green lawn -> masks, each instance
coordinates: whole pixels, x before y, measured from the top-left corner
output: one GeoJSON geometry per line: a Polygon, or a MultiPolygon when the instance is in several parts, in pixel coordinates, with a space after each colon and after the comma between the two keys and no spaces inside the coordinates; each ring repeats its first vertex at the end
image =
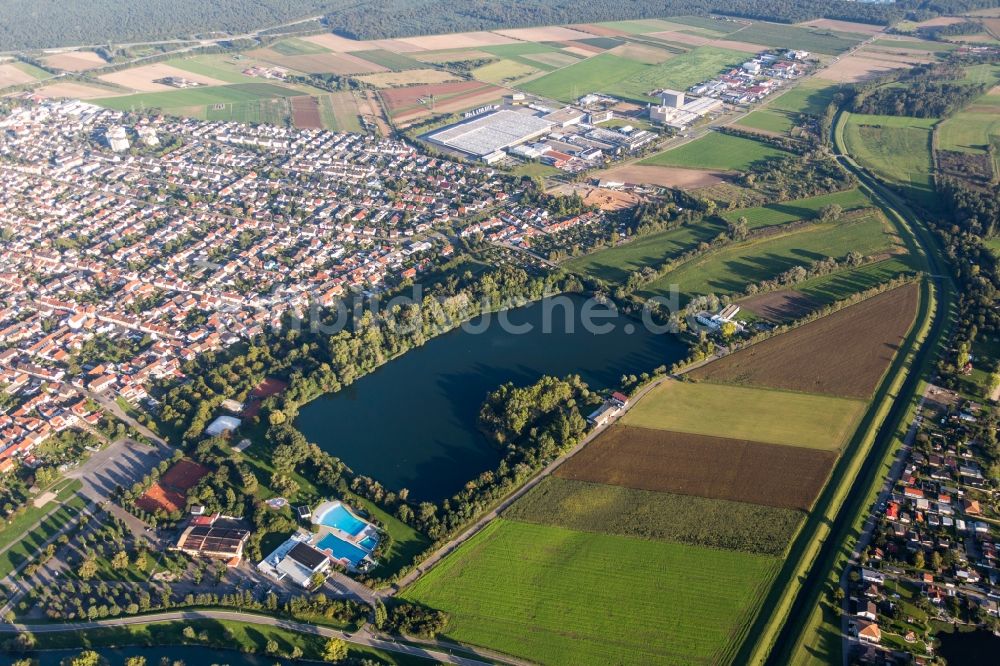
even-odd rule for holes
{"type": "Polygon", "coordinates": [[[821,54],[834,55],[841,53],[869,37],[861,34],[837,32],[826,29],[803,27],[774,23],[757,22],[730,35],[730,39],[785,49],[802,49],[821,54]]]}
{"type": "Polygon", "coordinates": [[[812,219],[819,216],[819,211],[825,206],[835,204],[840,205],[844,211],[871,206],[871,202],[857,188],[836,193],[772,204],[760,207],[733,210],[722,213],[723,218],[733,223],[741,217],[746,217],[749,229],[781,224],[803,219],[812,219]]]}
{"type": "MultiPolygon", "coordinates": [[[[982,96],[968,108],[944,120],[938,127],[938,147],[942,150],[949,150],[981,155],[988,153],[991,143],[1000,141],[1000,94],[982,96]]],[[[994,158],[994,171],[1000,173],[1000,159],[994,158]]]]}
{"type": "Polygon", "coordinates": [[[666,540],[698,546],[736,550],[781,557],[803,518],[804,513],[791,509],[770,507],[747,503],[644,490],[572,480],[549,476],[503,514],[507,519],[566,528],[580,531],[656,540],[666,540]]]}
{"type": "Polygon", "coordinates": [[[884,116],[847,113],[844,135],[847,150],[859,163],[877,172],[887,180],[902,187],[919,202],[925,205],[934,205],[936,198],[931,179],[931,129],[938,119],[921,119],[902,116],[884,116]]]}
{"type": "Polygon", "coordinates": [[[546,44],[534,42],[524,42],[520,43],[482,47],[477,49],[501,57],[508,57],[559,51],[559,48],[546,44]]]}
{"type": "Polygon", "coordinates": [[[566,268],[573,271],[587,274],[613,283],[624,283],[631,272],[647,267],[655,267],[678,256],[704,242],[708,242],[726,230],[719,224],[709,219],[698,224],[681,226],[675,229],[648,234],[621,244],[616,247],[603,249],[593,253],[571,259],[564,264],[566,268]]]}
{"type": "Polygon", "coordinates": [[[478,80],[495,83],[510,81],[538,72],[540,68],[517,61],[507,59],[503,59],[478,68],[471,72],[472,76],[478,80]]]}
{"type": "Polygon", "coordinates": [[[494,649],[543,664],[601,665],[626,663],[703,664],[730,662],[781,561],[772,557],[591,533],[497,519],[459,548],[404,593],[404,597],[451,613],[451,622],[444,637],[494,649]]]}
{"type": "Polygon", "coordinates": [[[985,246],[996,256],[1000,259],[1000,237],[985,241],[985,246]]]}
{"type": "Polygon", "coordinates": [[[777,235],[730,245],[701,255],[684,263],[644,287],[639,295],[647,297],[669,294],[672,285],[676,285],[681,295],[686,298],[710,294],[722,295],[741,292],[748,284],[774,278],[795,266],[807,266],[816,261],[827,257],[842,258],[854,250],[868,256],[891,248],[892,242],[883,227],[882,218],[875,212],[846,222],[813,224],[777,235]]]}
{"type": "Polygon", "coordinates": [[[784,134],[789,132],[794,126],[794,122],[789,112],[769,109],[762,109],[749,114],[738,122],[738,125],[754,129],[784,134]]]}
{"type": "Polygon", "coordinates": [[[840,85],[814,78],[803,80],[787,91],[779,95],[768,104],[768,109],[797,113],[805,113],[811,115],[821,115],[833,99],[840,85]]]}
{"type": "Polygon", "coordinates": [[[865,401],[837,397],[703,382],[668,381],[653,390],[623,417],[622,424],[641,427],[826,450],[837,450],[847,442],[866,407],[865,401]]]}
{"type": "Polygon", "coordinates": [[[295,38],[290,38],[273,43],[269,48],[278,53],[285,56],[292,56],[329,53],[330,50],[315,43],[295,38]]]}
{"type": "Polygon", "coordinates": [[[77,480],[57,482],[50,490],[56,493],[56,499],[40,507],[35,507],[32,501],[28,501],[27,505],[12,518],[5,521],[0,528],[0,549],[17,540],[21,539],[28,528],[43,518],[57,510],[60,505],[65,503],[73,497],[82,487],[81,482],[77,480]]]}
{"type": "Polygon", "coordinates": [[[91,100],[95,104],[116,110],[147,109],[157,108],[166,109],[239,103],[270,98],[295,96],[301,93],[285,87],[269,83],[247,83],[210,87],[199,87],[191,89],[164,92],[144,93],[91,100]]]}
{"type": "Polygon", "coordinates": [[[78,515],[80,511],[87,503],[81,496],[73,495],[70,499],[61,501],[60,505],[52,513],[48,514],[38,527],[20,536],[17,542],[0,555],[0,578],[7,576],[19,566],[36,558],[44,543],[59,532],[62,528],[78,515]]]}
{"type": "Polygon", "coordinates": [[[54,77],[51,73],[30,63],[19,61],[15,61],[9,64],[11,64],[19,70],[40,80],[48,79],[54,77]]]}
{"type": "Polygon", "coordinates": [[[375,518],[384,525],[386,531],[392,539],[392,544],[387,555],[383,558],[378,567],[373,570],[373,574],[380,577],[387,577],[398,572],[402,567],[413,562],[416,557],[427,549],[432,544],[427,537],[362,497],[353,494],[350,498],[351,502],[363,507],[375,518]]]}
{"type": "Polygon", "coordinates": [[[640,162],[644,165],[670,166],[745,171],[755,162],[766,159],[788,156],[788,153],[761,142],[720,132],[710,132],[704,136],[673,149],[655,155],[640,162]]]}

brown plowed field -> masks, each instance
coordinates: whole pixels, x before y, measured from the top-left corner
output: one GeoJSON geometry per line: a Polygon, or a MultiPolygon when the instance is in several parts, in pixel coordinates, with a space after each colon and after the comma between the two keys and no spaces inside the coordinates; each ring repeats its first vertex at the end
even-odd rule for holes
{"type": "Polygon", "coordinates": [[[816,309],[817,303],[805,295],[794,290],[783,290],[757,295],[740,301],[741,307],[769,320],[777,322],[783,322],[795,320],[811,312],[816,309]]]}
{"type": "Polygon", "coordinates": [[[630,426],[615,425],[557,469],[555,474],[562,478],[615,485],[652,491],[667,492],[758,504],[776,507],[809,510],[822,487],[836,458],[835,452],[641,428],[630,426]]]}
{"type": "Polygon", "coordinates": [[[454,95],[483,87],[484,83],[476,81],[459,81],[447,83],[420,85],[383,91],[382,97],[390,113],[400,109],[412,106],[418,103],[421,98],[427,98],[432,94],[437,96],[454,95]]]}
{"type": "Polygon", "coordinates": [[[914,320],[919,297],[919,287],[915,282],[879,295],[710,363],[689,373],[693,378],[725,383],[750,385],[866,399],[870,398],[914,320]]]}
{"type": "Polygon", "coordinates": [[[322,129],[323,125],[321,119],[318,100],[314,97],[308,96],[296,96],[291,99],[291,108],[293,123],[297,128],[304,129],[322,129]]]}

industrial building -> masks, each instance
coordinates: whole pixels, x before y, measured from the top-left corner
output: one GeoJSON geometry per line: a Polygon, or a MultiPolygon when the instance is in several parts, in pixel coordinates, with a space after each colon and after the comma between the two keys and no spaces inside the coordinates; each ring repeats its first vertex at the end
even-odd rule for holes
{"type": "Polygon", "coordinates": [[[229,566],[236,566],[241,561],[244,547],[250,535],[250,530],[239,520],[222,518],[216,516],[196,516],[181,534],[174,548],[191,556],[199,556],[226,561],[229,566]]]}
{"type": "MultiPolygon", "coordinates": [[[[708,97],[696,98],[686,102],[683,93],[677,93],[679,97],[672,97],[670,101],[682,103],[679,107],[667,105],[651,106],[649,110],[650,121],[661,123],[672,129],[679,130],[685,129],[702,117],[715,110],[722,107],[723,101],[708,97]]],[[[663,94],[666,100],[666,90],[663,94]]]]}
{"type": "Polygon", "coordinates": [[[494,161],[503,155],[503,150],[542,136],[551,130],[553,123],[538,116],[527,113],[503,109],[487,115],[482,115],[430,135],[426,138],[431,142],[488,162],[494,161]]]}
{"type": "Polygon", "coordinates": [[[678,91],[669,89],[665,89],[660,92],[661,106],[679,109],[684,107],[685,101],[685,93],[678,91]]]}

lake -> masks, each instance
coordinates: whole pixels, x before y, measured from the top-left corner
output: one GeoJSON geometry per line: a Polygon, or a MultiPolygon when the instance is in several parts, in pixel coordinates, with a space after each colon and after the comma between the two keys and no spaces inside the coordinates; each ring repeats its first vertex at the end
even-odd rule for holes
{"type": "Polygon", "coordinates": [[[934,636],[940,640],[938,655],[946,659],[948,664],[958,665],[965,664],[988,663],[989,659],[987,655],[993,654],[995,658],[1000,652],[1000,638],[984,628],[969,632],[956,632],[941,631],[934,636]]]}
{"type": "Polygon", "coordinates": [[[502,313],[514,327],[532,326],[531,333],[509,334],[493,314],[472,320],[468,325],[485,329],[477,333],[460,328],[437,337],[385,365],[341,391],[318,398],[302,408],[295,424],[306,437],[362,475],[370,476],[391,490],[409,489],[413,499],[437,501],[451,496],[476,475],[497,465],[501,454],[477,430],[478,412],[488,393],[507,381],[529,386],[543,375],[563,376],[577,372],[592,388],[618,387],[622,374],[636,374],[676,362],[686,356],[686,347],[673,335],[650,332],[639,321],[617,313],[596,323],[609,324],[612,331],[600,334],[585,330],[584,297],[565,296],[546,302],[538,302],[502,313]]]}

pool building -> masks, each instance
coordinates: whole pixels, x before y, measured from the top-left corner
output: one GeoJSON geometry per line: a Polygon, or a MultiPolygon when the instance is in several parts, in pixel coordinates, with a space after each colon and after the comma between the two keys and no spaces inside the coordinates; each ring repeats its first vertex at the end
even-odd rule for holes
{"type": "Polygon", "coordinates": [[[324,502],[310,515],[315,532],[300,529],[256,566],[260,571],[277,580],[288,580],[304,588],[309,588],[316,573],[325,574],[332,564],[338,564],[351,571],[364,570],[375,564],[372,554],[380,540],[378,528],[359,517],[341,502],[336,500],[324,502]]]}

